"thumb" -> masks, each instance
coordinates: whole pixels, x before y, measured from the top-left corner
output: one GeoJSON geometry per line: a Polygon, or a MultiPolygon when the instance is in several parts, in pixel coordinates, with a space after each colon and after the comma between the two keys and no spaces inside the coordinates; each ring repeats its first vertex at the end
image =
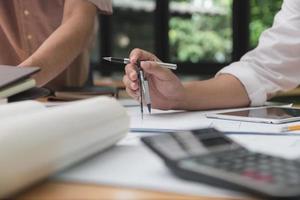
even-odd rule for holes
{"type": "Polygon", "coordinates": [[[153,76],[158,78],[158,79],[166,81],[171,80],[174,75],[170,70],[162,67],[156,63],[151,61],[141,61],[141,66],[144,71],[149,74],[153,75],[153,76]]]}

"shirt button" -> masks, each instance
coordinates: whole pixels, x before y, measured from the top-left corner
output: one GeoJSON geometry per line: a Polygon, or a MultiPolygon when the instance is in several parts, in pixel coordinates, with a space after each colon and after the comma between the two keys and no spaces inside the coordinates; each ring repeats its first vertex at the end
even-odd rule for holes
{"type": "Polygon", "coordinates": [[[24,15],[27,16],[31,13],[27,10],[24,10],[24,15]]]}
{"type": "Polygon", "coordinates": [[[28,34],[30,35],[27,35],[27,39],[30,40],[32,39],[32,35],[28,34]]]}

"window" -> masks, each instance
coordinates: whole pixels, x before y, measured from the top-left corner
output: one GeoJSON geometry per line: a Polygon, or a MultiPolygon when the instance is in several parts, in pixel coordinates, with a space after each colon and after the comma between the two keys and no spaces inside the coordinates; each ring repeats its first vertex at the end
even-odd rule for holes
{"type": "Polygon", "coordinates": [[[169,32],[170,50],[170,57],[172,62],[189,62],[193,63],[206,62],[210,62],[223,63],[231,61],[232,47],[232,0],[190,0],[186,1],[176,0],[170,0],[170,11],[171,15],[169,23],[170,28],[169,32]]]}
{"type": "MultiPolygon", "coordinates": [[[[113,0],[114,11],[114,15],[109,17],[101,16],[100,20],[101,34],[99,44],[99,57],[108,56],[127,57],[132,49],[136,47],[142,48],[154,53],[165,62],[176,62],[179,66],[177,73],[202,75],[212,75],[225,66],[232,62],[237,60],[250,49],[256,46],[258,38],[262,31],[271,25],[275,14],[279,10],[283,0],[271,1],[273,0],[113,0]]],[[[112,71],[116,70],[123,71],[123,65],[109,65],[103,62],[97,62],[93,64],[102,72],[108,74],[112,71]]]]}
{"type": "Polygon", "coordinates": [[[257,46],[259,38],[262,32],[268,28],[272,26],[275,14],[280,10],[283,0],[278,0],[274,1],[268,0],[251,0],[251,12],[250,33],[250,44],[251,48],[253,48],[257,46]]]}
{"type": "Polygon", "coordinates": [[[155,4],[155,0],[114,0],[113,2],[115,15],[112,16],[113,32],[112,30],[113,36],[112,56],[117,57],[128,57],[129,53],[133,48],[137,47],[153,52],[154,50],[154,25],[153,27],[155,4]]]}

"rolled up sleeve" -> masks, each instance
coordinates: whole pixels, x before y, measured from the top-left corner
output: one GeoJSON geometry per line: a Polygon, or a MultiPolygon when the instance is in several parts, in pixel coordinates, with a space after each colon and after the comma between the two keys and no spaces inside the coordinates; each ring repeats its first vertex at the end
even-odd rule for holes
{"type": "Polygon", "coordinates": [[[100,12],[100,13],[109,15],[112,14],[113,10],[112,12],[112,1],[110,0],[87,0],[92,3],[97,7],[100,12]]]}
{"type": "Polygon", "coordinates": [[[274,96],[277,92],[290,90],[298,86],[300,82],[300,0],[285,0],[281,10],[276,16],[273,26],[261,35],[258,47],[248,53],[238,62],[234,63],[218,72],[217,77],[221,74],[230,74],[239,79],[245,88],[251,101],[251,106],[259,106],[264,104],[268,98],[274,96]]]}

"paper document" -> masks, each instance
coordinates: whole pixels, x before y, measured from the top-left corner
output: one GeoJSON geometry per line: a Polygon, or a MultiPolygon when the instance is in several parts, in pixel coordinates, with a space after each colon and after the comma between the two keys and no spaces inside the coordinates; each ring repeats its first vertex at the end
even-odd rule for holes
{"type": "MultiPolygon", "coordinates": [[[[159,157],[140,143],[136,143],[138,136],[129,135],[121,143],[126,145],[118,145],[103,154],[95,156],[89,160],[63,172],[52,178],[55,180],[106,185],[110,185],[116,187],[122,187],[153,190],[164,192],[171,192],[190,195],[195,195],[215,197],[220,197],[239,198],[247,196],[238,192],[222,189],[204,184],[183,180],[172,174],[159,157]]],[[[286,136],[277,136],[275,137],[254,135],[231,135],[231,137],[239,143],[252,150],[286,158],[290,158],[295,159],[300,157],[300,137],[286,136]]]]}
{"type": "Polygon", "coordinates": [[[155,129],[181,130],[184,130],[196,128],[201,128],[209,126],[212,120],[206,120],[205,116],[204,116],[203,112],[197,112],[175,111],[164,111],[152,109],[152,114],[145,114],[143,119],[140,118],[140,112],[138,107],[130,107],[126,109],[131,119],[131,123],[130,127],[132,131],[134,129],[137,130],[144,131],[155,129]]]}
{"type": "Polygon", "coordinates": [[[289,159],[299,159],[300,161],[300,137],[298,136],[280,136],[258,135],[230,135],[230,137],[239,143],[248,148],[254,151],[257,151],[272,155],[277,156],[283,157],[289,159]]]}
{"type": "MultiPolygon", "coordinates": [[[[169,111],[153,110],[153,114],[145,114],[143,120],[141,119],[139,109],[138,107],[131,107],[126,109],[131,118],[130,129],[133,132],[154,132],[158,133],[179,131],[211,127],[217,128],[218,130],[227,132],[244,133],[246,134],[251,132],[252,134],[263,135],[268,134],[275,135],[273,134],[282,135],[290,135],[288,134],[296,135],[300,133],[300,131],[289,133],[282,133],[281,131],[283,126],[295,124],[300,123],[298,122],[289,123],[283,124],[269,124],[250,122],[229,120],[215,119],[206,118],[206,114],[210,113],[221,112],[219,111],[200,111],[196,112],[180,111],[169,111]]],[[[228,109],[228,111],[241,110],[239,109],[228,109]]]]}
{"type": "Polygon", "coordinates": [[[41,103],[35,102],[28,102],[17,104],[11,104],[0,107],[0,113],[2,111],[9,115],[16,113],[14,117],[1,117],[0,126],[0,145],[1,149],[0,154],[1,161],[0,170],[0,198],[3,198],[33,183],[77,162],[102,150],[114,144],[128,133],[129,123],[129,119],[124,108],[114,99],[109,98],[100,97],[51,108],[45,108],[41,103]]]}
{"type": "Polygon", "coordinates": [[[156,191],[171,192],[190,195],[197,195],[221,197],[239,197],[246,196],[241,193],[235,192],[214,187],[204,184],[187,181],[180,179],[173,175],[159,158],[143,146],[136,146],[118,145],[103,154],[94,157],[90,160],[66,171],[61,173],[54,177],[55,180],[67,181],[85,183],[100,184],[131,188],[155,190],[156,191]]]}

